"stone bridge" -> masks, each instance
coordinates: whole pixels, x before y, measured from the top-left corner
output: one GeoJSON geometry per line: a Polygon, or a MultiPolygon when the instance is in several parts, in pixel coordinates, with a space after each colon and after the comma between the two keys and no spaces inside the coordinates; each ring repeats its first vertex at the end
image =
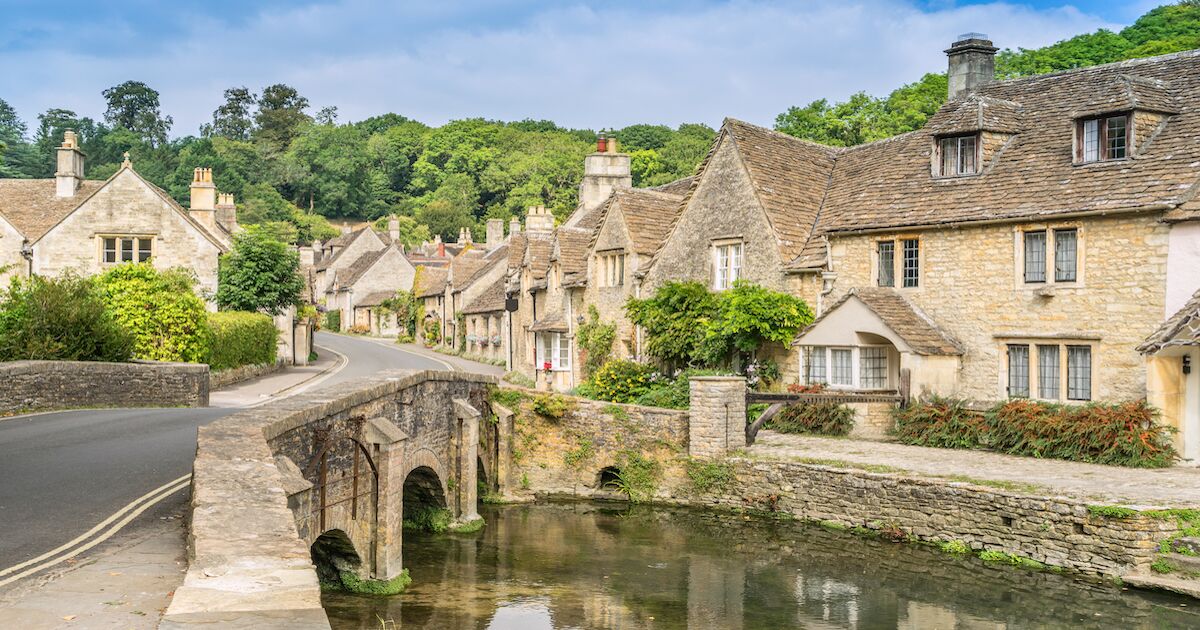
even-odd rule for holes
{"type": "Polygon", "coordinates": [[[493,462],[494,439],[480,439],[491,377],[473,374],[405,371],[362,382],[347,391],[321,390],[226,417],[200,429],[194,469],[189,569],[183,585],[176,592],[161,628],[182,627],[236,619],[250,627],[274,627],[277,619],[289,628],[327,628],[312,559],[328,559],[339,571],[352,570],[360,577],[387,581],[402,573],[402,519],[427,509],[448,509],[456,522],[465,523],[479,518],[476,510],[478,469],[493,462]]]}

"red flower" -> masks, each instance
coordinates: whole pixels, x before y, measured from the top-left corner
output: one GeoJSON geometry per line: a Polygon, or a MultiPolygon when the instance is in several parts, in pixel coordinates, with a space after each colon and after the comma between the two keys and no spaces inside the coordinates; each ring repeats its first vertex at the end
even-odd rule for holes
{"type": "Polygon", "coordinates": [[[542,367],[544,371],[550,371],[552,368],[552,364],[549,362],[545,362],[542,367]]]}

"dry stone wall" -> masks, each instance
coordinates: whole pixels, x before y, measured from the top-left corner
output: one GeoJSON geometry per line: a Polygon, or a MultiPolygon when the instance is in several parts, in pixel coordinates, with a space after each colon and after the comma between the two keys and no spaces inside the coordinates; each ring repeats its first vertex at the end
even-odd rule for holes
{"type": "Polygon", "coordinates": [[[209,405],[209,366],[200,364],[148,362],[119,363],[63,361],[19,361],[0,363],[0,415],[41,410],[87,407],[201,407],[209,405]]]}

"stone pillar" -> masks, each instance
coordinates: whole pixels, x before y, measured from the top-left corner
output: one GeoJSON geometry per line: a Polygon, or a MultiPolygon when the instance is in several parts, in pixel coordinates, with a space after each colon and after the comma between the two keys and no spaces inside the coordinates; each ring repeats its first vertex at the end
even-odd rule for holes
{"type": "MultiPolygon", "coordinates": [[[[390,581],[402,572],[402,544],[403,490],[406,472],[405,468],[404,445],[408,436],[387,418],[376,417],[368,420],[363,429],[364,441],[373,446],[378,446],[375,456],[378,478],[378,502],[376,516],[376,531],[373,573],[372,578],[390,581]]],[[[371,558],[362,558],[364,566],[370,566],[371,558]]]]}
{"type": "Polygon", "coordinates": [[[744,377],[714,376],[690,377],[689,453],[692,457],[705,458],[714,458],[726,456],[729,451],[745,447],[746,407],[746,385],[744,377]]]}
{"type": "Polygon", "coordinates": [[[455,415],[459,423],[458,447],[457,452],[458,460],[457,465],[452,464],[457,471],[455,497],[459,512],[456,516],[460,522],[474,521],[480,518],[477,511],[477,464],[478,460],[480,412],[463,399],[454,399],[455,415]]]}
{"type": "Polygon", "coordinates": [[[495,470],[497,490],[500,495],[506,497],[511,496],[516,480],[511,478],[513,474],[511,445],[514,432],[514,413],[506,407],[493,402],[490,409],[497,419],[497,456],[495,464],[495,470]]]}

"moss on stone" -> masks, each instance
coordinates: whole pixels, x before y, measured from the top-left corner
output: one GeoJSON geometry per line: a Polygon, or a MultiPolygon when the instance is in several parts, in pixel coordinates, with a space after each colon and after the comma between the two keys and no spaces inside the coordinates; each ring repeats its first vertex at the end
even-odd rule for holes
{"type": "Polygon", "coordinates": [[[342,571],[339,576],[342,589],[352,593],[376,596],[390,596],[400,594],[411,584],[412,580],[406,568],[400,574],[389,580],[363,579],[352,571],[342,571]]]}
{"type": "Polygon", "coordinates": [[[1110,505],[1088,505],[1087,509],[1090,514],[1098,517],[1118,519],[1132,519],[1139,515],[1138,510],[1124,506],[1110,505]]]}
{"type": "Polygon", "coordinates": [[[483,518],[477,518],[477,519],[470,521],[449,526],[449,530],[451,533],[462,534],[466,534],[478,532],[485,526],[485,522],[483,518]]]}

